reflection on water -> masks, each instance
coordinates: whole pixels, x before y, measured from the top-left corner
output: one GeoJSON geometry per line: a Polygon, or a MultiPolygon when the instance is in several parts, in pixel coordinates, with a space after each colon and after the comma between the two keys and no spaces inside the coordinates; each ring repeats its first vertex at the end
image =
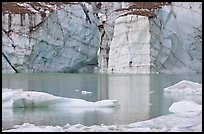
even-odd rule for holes
{"type": "Polygon", "coordinates": [[[134,75],[126,76],[114,76],[114,75],[108,77],[108,98],[110,99],[114,99],[119,100],[119,101],[121,105],[121,109],[115,113],[112,118],[117,123],[122,124],[126,124],[130,122],[134,122],[136,120],[134,119],[140,120],[144,120],[150,118],[149,116],[150,106],[150,95],[149,90],[150,82],[150,78],[149,76],[145,76],[135,77],[134,75]]]}
{"type": "Polygon", "coordinates": [[[102,117],[113,113],[113,112],[118,109],[104,108],[71,108],[73,109],[65,108],[54,109],[44,108],[35,109],[33,108],[16,108],[12,109],[2,109],[3,121],[3,128],[5,129],[11,127],[15,124],[22,124],[26,122],[32,123],[40,125],[54,125],[63,126],[68,123],[72,124],[76,124],[79,123],[89,125],[98,124],[100,123],[98,119],[97,118],[98,116],[102,116],[102,117]]]}
{"type": "MultiPolygon", "coordinates": [[[[56,125],[63,126],[68,123],[71,124],[75,124],[79,123],[88,126],[98,124],[98,125],[103,124],[107,125],[116,124],[127,124],[148,119],[169,113],[168,109],[171,104],[176,101],[186,99],[187,96],[178,96],[180,97],[165,95],[163,92],[163,88],[170,86],[182,80],[190,80],[194,82],[202,82],[202,74],[188,75],[181,75],[147,74],[139,74],[135,75],[131,74],[122,75],[118,74],[57,74],[2,74],[2,88],[8,88],[17,89],[21,88],[25,90],[41,91],[58,96],[84,99],[88,101],[96,101],[106,99],[114,99],[118,100],[120,104],[120,108],[99,108],[95,109],[85,108],[65,108],[56,110],[44,109],[2,109],[2,127],[5,129],[10,128],[14,125],[26,122],[33,123],[39,125],[56,125]],[[82,94],[82,91],[92,92],[89,94],[82,94]]],[[[194,100],[201,104],[202,96],[195,96],[191,97],[187,97],[188,100],[194,100]]]]}

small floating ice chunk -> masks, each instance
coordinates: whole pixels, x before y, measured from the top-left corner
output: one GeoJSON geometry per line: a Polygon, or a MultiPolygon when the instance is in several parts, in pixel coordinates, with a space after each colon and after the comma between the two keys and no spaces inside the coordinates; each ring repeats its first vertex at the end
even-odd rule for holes
{"type": "Polygon", "coordinates": [[[150,94],[155,93],[155,91],[151,91],[149,92],[150,94]]]}
{"type": "Polygon", "coordinates": [[[119,104],[118,100],[103,100],[95,102],[97,106],[98,105],[102,107],[108,107],[119,106],[119,104]]]}
{"type": "Polygon", "coordinates": [[[91,94],[93,93],[85,90],[84,90],[80,92],[85,95],[87,94],[91,94]]]}

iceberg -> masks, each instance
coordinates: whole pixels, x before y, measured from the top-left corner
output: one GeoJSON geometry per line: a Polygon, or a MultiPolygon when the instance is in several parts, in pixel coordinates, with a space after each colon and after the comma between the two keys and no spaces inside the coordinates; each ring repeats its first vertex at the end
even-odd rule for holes
{"type": "Polygon", "coordinates": [[[201,84],[194,82],[186,80],[183,80],[171,86],[164,88],[164,95],[165,97],[170,99],[174,101],[174,102],[177,101],[185,100],[188,101],[193,101],[199,104],[202,104],[202,82],[201,84]]]}
{"type": "Polygon", "coordinates": [[[164,88],[164,92],[167,93],[176,93],[189,94],[193,94],[202,95],[202,84],[197,83],[185,80],[183,80],[173,85],[166,88],[164,88]]]}
{"type": "Polygon", "coordinates": [[[111,107],[119,106],[119,104],[117,100],[102,100],[94,102],[87,101],[82,99],[68,98],[56,96],[46,93],[42,92],[32,91],[24,91],[21,89],[16,90],[8,89],[3,89],[2,92],[2,108],[30,108],[45,107],[49,108],[68,107],[111,107]]]}
{"type": "Polygon", "coordinates": [[[173,103],[169,109],[169,111],[174,113],[189,112],[201,112],[202,110],[202,105],[198,105],[198,104],[192,101],[188,101],[185,100],[181,101],[173,103]]]}

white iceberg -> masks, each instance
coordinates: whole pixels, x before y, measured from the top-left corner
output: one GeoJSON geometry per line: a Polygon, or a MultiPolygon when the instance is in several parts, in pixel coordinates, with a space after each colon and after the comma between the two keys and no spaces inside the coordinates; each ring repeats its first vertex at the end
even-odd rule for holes
{"type": "Polygon", "coordinates": [[[21,89],[17,90],[13,90],[9,89],[8,90],[4,89],[2,91],[2,108],[10,108],[14,107],[25,108],[44,107],[54,108],[61,107],[110,107],[119,106],[119,104],[117,100],[103,100],[95,102],[86,101],[81,99],[68,98],[55,96],[47,93],[42,92],[30,91],[24,91],[21,89]]]}
{"type": "Polygon", "coordinates": [[[176,102],[171,105],[169,109],[170,112],[174,113],[189,112],[201,112],[202,110],[202,105],[198,105],[198,104],[192,101],[188,101],[184,100],[182,101],[176,102]]]}
{"type": "Polygon", "coordinates": [[[202,84],[197,83],[185,80],[183,80],[173,85],[166,88],[164,88],[164,92],[167,93],[176,93],[189,94],[193,94],[202,95],[202,84]]]}

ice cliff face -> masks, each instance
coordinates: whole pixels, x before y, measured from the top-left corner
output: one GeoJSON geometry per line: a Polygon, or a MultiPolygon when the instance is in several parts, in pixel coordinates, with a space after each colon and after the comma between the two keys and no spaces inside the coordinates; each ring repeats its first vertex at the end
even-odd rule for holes
{"type": "Polygon", "coordinates": [[[158,18],[150,19],[150,26],[152,33],[152,37],[150,41],[151,47],[150,51],[151,59],[151,70],[154,71],[169,73],[185,72],[200,73],[202,72],[202,14],[202,3],[194,2],[190,3],[175,2],[168,6],[164,7],[156,13],[158,18]],[[159,25],[160,27],[156,26],[159,25]]]}
{"type": "Polygon", "coordinates": [[[92,72],[96,71],[101,72],[130,73],[148,73],[153,72],[176,73],[198,73],[202,72],[202,2],[173,2],[168,4],[151,2],[150,3],[140,2],[79,2],[70,3],[61,2],[57,3],[47,2],[39,2],[15,3],[9,4],[3,2],[2,23],[2,72],[92,72]]]}
{"type": "Polygon", "coordinates": [[[202,71],[202,14],[202,3],[181,3],[175,2],[165,6],[153,12],[157,16],[155,17],[129,15],[120,17],[115,20],[114,35],[113,39],[110,45],[109,63],[108,70],[110,72],[115,72],[140,73],[157,72],[172,73],[201,73],[202,71]]]}
{"type": "Polygon", "coordinates": [[[148,17],[144,16],[127,15],[129,16],[119,17],[115,22],[114,32],[114,36],[110,46],[110,57],[108,67],[108,71],[111,72],[115,72],[120,73],[124,72],[127,73],[132,72],[136,73],[145,72],[147,73],[150,72],[150,41],[151,35],[149,31],[149,21],[148,17]]]}
{"type": "MultiPolygon", "coordinates": [[[[22,14],[7,13],[2,14],[3,22],[3,39],[3,70],[8,71],[14,71],[10,68],[13,67],[16,72],[76,72],[91,69],[93,72],[93,67],[97,66],[97,54],[99,38],[99,32],[98,27],[99,20],[95,14],[91,11],[92,7],[87,4],[81,3],[69,3],[59,5],[54,9],[52,13],[45,17],[45,19],[41,19],[38,11],[35,12],[33,16],[32,15],[33,12],[23,14],[27,17],[21,18],[22,14]],[[8,61],[10,62],[10,66],[7,65],[8,61]],[[34,15],[34,20],[29,18],[33,17],[34,15]],[[33,28],[32,31],[28,29],[33,28]],[[10,18],[6,17],[10,15],[10,18]],[[9,34],[8,31],[12,31],[9,34]],[[85,65],[87,68],[83,68],[85,65]]],[[[21,5],[25,7],[26,4],[21,5]]]]}
{"type": "Polygon", "coordinates": [[[29,65],[28,67],[35,72],[78,72],[83,66],[94,65],[97,63],[97,58],[96,56],[98,48],[99,37],[99,33],[97,25],[97,17],[90,13],[86,13],[84,5],[73,5],[64,5],[58,10],[53,13],[45,22],[42,27],[43,30],[40,38],[37,39],[39,40],[36,44],[28,60],[29,65]]]}

